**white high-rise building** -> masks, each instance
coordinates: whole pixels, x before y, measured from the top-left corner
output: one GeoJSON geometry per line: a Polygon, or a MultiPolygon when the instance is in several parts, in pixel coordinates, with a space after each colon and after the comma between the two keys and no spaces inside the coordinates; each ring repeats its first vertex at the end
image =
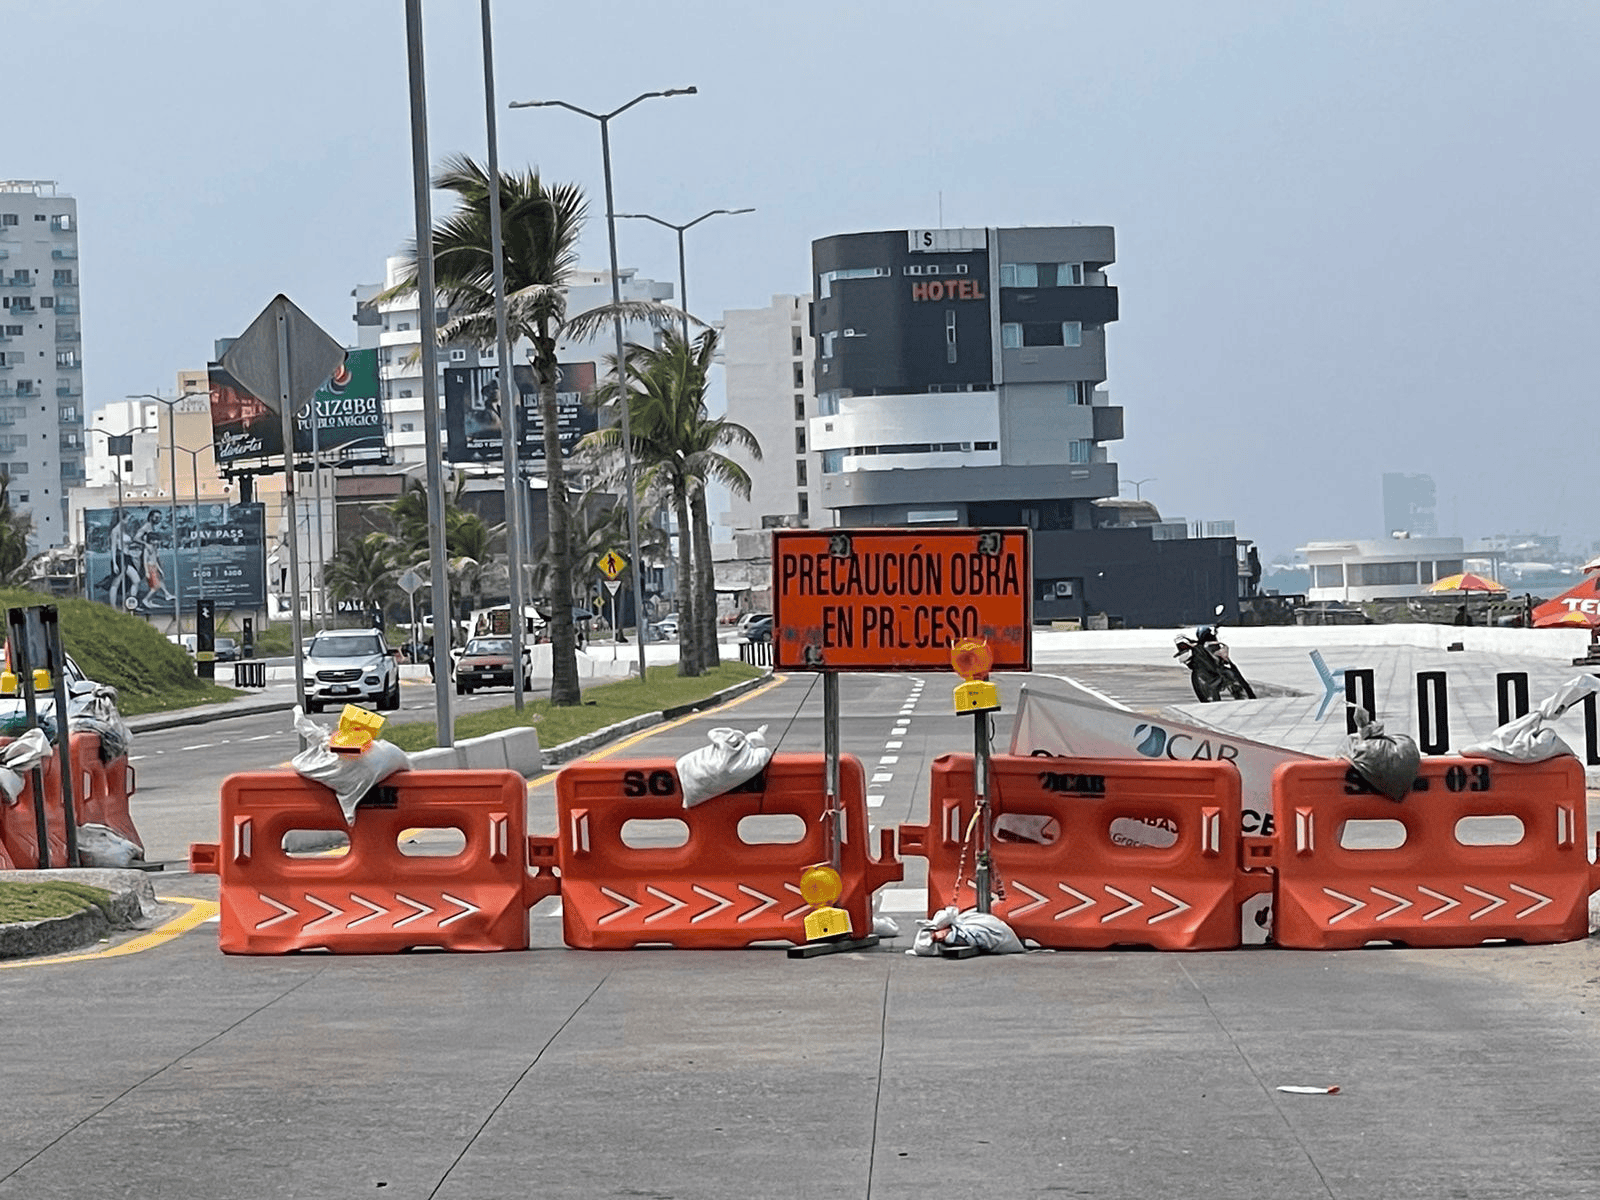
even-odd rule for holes
{"type": "Polygon", "coordinates": [[[0,180],[0,469],[10,478],[10,498],[16,510],[29,512],[35,524],[31,549],[63,545],[71,540],[67,490],[84,482],[84,426],[76,200],[58,192],[54,181],[0,180]]]}
{"type": "MultiPolygon", "coordinates": [[[[398,256],[387,259],[384,286],[359,286],[354,292],[360,346],[379,346],[379,373],[390,426],[389,438],[393,462],[401,468],[425,462],[425,448],[419,306],[416,292],[373,304],[372,297],[396,285],[407,271],[407,260],[398,256]]],[[[573,316],[611,303],[611,272],[579,269],[572,274],[566,309],[573,316]]],[[[584,343],[561,337],[556,348],[560,363],[596,362],[596,378],[605,376],[604,358],[615,352],[614,336],[609,325],[600,337],[584,343]]],[[[443,371],[452,367],[495,366],[499,357],[494,347],[482,351],[460,345],[440,348],[438,358],[442,419],[443,371]]],[[[641,278],[632,267],[619,271],[622,300],[672,301],[674,285],[641,278]]],[[[652,344],[657,332],[646,322],[625,323],[623,336],[631,343],[652,344]]],[[[531,344],[523,340],[511,346],[512,363],[528,363],[531,344]]],[[[441,324],[448,317],[441,302],[437,315],[441,324]]]]}

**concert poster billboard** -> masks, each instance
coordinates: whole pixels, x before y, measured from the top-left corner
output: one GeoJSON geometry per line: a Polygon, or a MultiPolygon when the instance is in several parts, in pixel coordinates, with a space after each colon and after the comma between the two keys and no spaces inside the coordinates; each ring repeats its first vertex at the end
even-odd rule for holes
{"type": "Polygon", "coordinates": [[[203,502],[177,505],[177,538],[173,538],[172,511],[164,506],[140,505],[85,510],[85,566],[88,598],[137,614],[172,614],[180,584],[186,610],[196,599],[211,599],[221,608],[264,609],[266,605],[265,572],[265,516],[263,503],[203,502]]]}
{"type": "MultiPolygon", "coordinates": [[[[453,463],[497,463],[503,461],[502,400],[498,368],[492,367],[447,368],[444,374],[446,441],[446,458],[453,463]]],[[[582,436],[598,428],[597,413],[587,402],[595,387],[595,364],[591,362],[558,363],[557,405],[560,443],[564,453],[570,452],[582,436]]],[[[512,369],[519,406],[519,459],[539,461],[545,457],[543,426],[540,414],[537,378],[531,365],[514,365],[512,369]]]]}
{"type": "MultiPolygon", "coordinates": [[[[332,465],[388,462],[388,451],[379,377],[378,351],[374,348],[348,351],[344,363],[313,397],[319,420],[315,433],[323,462],[332,465]]],[[[245,388],[220,364],[209,364],[212,419],[216,460],[222,466],[239,462],[282,458],[281,418],[245,388]]],[[[295,454],[309,456],[314,445],[310,402],[301,404],[295,415],[295,454]]]]}

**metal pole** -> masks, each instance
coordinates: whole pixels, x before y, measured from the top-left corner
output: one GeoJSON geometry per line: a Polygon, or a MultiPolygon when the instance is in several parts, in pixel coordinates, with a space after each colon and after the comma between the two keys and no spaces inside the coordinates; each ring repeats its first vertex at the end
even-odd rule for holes
{"type": "Polygon", "coordinates": [[[989,712],[974,713],[974,781],[976,812],[979,823],[979,839],[974,876],[978,912],[986,914],[991,911],[992,824],[988,793],[990,760],[989,712]]]}
{"type": "MultiPolygon", "coordinates": [[[[642,575],[635,482],[635,468],[631,434],[630,410],[623,325],[620,312],[615,312],[614,319],[616,354],[616,370],[620,400],[625,482],[631,559],[631,577],[635,612],[640,682],[646,679],[645,630],[642,575]]],[[[613,306],[619,308],[621,303],[619,270],[609,138],[609,117],[600,117],[613,306]]]]}
{"type": "Polygon", "coordinates": [[[405,0],[417,263],[417,293],[419,301],[423,379],[423,411],[429,512],[430,588],[434,617],[433,665],[436,711],[436,739],[441,748],[453,745],[449,654],[451,623],[447,573],[441,448],[439,430],[436,299],[433,257],[421,0],[405,0]]]}
{"type": "Polygon", "coordinates": [[[823,677],[825,779],[825,792],[830,824],[830,860],[836,870],[842,869],[842,826],[843,816],[839,802],[840,724],[839,677],[837,671],[825,671],[823,677]]]}
{"type": "Polygon", "coordinates": [[[312,441],[312,458],[316,520],[315,552],[316,556],[316,577],[313,582],[311,598],[313,625],[320,629],[328,626],[323,578],[326,565],[323,522],[323,501],[320,447],[320,412],[314,393],[310,402],[310,410],[312,441]]]}
{"type": "MultiPolygon", "coordinates": [[[[23,698],[26,728],[31,729],[39,727],[27,635],[26,614],[24,608],[12,607],[7,610],[7,617],[12,671],[17,675],[20,694],[23,698]]],[[[48,822],[41,769],[36,765],[30,772],[37,845],[37,868],[46,870],[51,868],[48,822]]]]}
{"type": "Polygon", "coordinates": [[[680,273],[680,307],[682,311],[682,337],[687,351],[689,339],[686,273],[685,236],[687,226],[676,229],[677,236],[680,273]]]}
{"type": "Polygon", "coordinates": [[[80,867],[73,767],[71,763],[70,728],[67,693],[64,675],[64,653],[61,639],[57,605],[51,604],[39,608],[39,619],[43,628],[45,649],[50,676],[57,730],[57,748],[60,777],[60,788],[65,834],[66,867],[80,867]]]}
{"type": "Polygon", "coordinates": [[[296,704],[304,704],[306,695],[302,644],[301,599],[298,540],[298,507],[295,490],[294,433],[294,405],[290,395],[290,354],[285,312],[276,313],[280,419],[284,456],[284,501],[287,506],[291,586],[291,624],[292,652],[295,670],[296,704]]]}
{"type": "Polygon", "coordinates": [[[179,545],[178,525],[176,519],[176,457],[175,428],[175,405],[179,400],[175,399],[167,404],[170,481],[171,492],[169,496],[173,555],[173,586],[175,625],[181,645],[182,625],[182,605],[181,578],[178,565],[179,545]]]}
{"type": "Polygon", "coordinates": [[[204,545],[200,530],[200,516],[197,460],[199,451],[185,451],[191,454],[192,480],[194,491],[194,526],[197,555],[197,586],[198,592],[196,612],[197,655],[199,647],[198,639],[199,599],[203,599],[206,592],[204,570],[204,545]]]}
{"type": "Polygon", "coordinates": [[[506,309],[500,185],[494,82],[490,0],[481,0],[481,17],[488,162],[491,191],[489,206],[503,449],[503,463],[509,581],[510,630],[512,637],[512,675],[515,711],[523,711],[525,683],[523,653],[525,630],[521,584],[521,556],[518,529],[520,521],[516,472],[520,449],[521,394],[513,379],[506,309]]]}

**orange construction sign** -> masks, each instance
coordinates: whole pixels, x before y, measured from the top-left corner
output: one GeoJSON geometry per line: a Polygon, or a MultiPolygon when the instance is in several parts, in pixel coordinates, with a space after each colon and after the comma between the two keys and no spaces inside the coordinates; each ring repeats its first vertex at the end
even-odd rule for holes
{"type": "Polygon", "coordinates": [[[887,670],[950,670],[950,646],[962,638],[986,639],[995,670],[1031,670],[1031,609],[1032,591],[1030,530],[945,528],[916,529],[863,528],[773,531],[774,666],[779,669],[880,671],[887,670]]]}

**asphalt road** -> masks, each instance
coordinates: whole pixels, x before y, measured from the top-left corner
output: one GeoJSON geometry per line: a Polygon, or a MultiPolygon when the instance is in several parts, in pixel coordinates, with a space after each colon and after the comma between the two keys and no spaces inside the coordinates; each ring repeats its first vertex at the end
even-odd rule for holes
{"type": "MultiPolygon", "coordinates": [[[[1592,1117],[1600,1058],[1600,955],[1595,942],[1434,950],[1045,953],[957,962],[906,958],[896,946],[800,963],[768,951],[587,953],[560,949],[559,921],[535,914],[533,952],[483,955],[223,957],[205,927],[138,954],[0,970],[12,1036],[4,1058],[9,1112],[0,1127],[0,1197],[257,1198],[729,1197],[1215,1197],[1219,1200],[1576,1197],[1600,1195],[1600,1156],[1592,1117]],[[1338,1095],[1286,1094],[1283,1086],[1339,1086],[1338,1095]]],[[[844,746],[868,765],[878,822],[922,817],[931,758],[970,746],[971,721],[949,715],[948,677],[870,676],[843,681],[844,746]]],[[[785,749],[820,749],[820,691],[793,677],[731,706],[660,729],[614,754],[669,757],[700,743],[713,724],[760,725],[785,749]]],[[[195,763],[219,773],[276,752],[240,727],[223,746],[207,729],[139,739],[151,779],[172,797],[174,830],[210,819],[195,763]]],[[[1103,673],[1091,686],[1165,691],[1170,674],[1103,673]]],[[[215,880],[177,875],[159,881],[168,892],[202,896],[215,880]]],[[[536,827],[549,802],[545,779],[529,792],[536,827]]],[[[1001,682],[1009,712],[1017,680],[1001,682]]]]}

